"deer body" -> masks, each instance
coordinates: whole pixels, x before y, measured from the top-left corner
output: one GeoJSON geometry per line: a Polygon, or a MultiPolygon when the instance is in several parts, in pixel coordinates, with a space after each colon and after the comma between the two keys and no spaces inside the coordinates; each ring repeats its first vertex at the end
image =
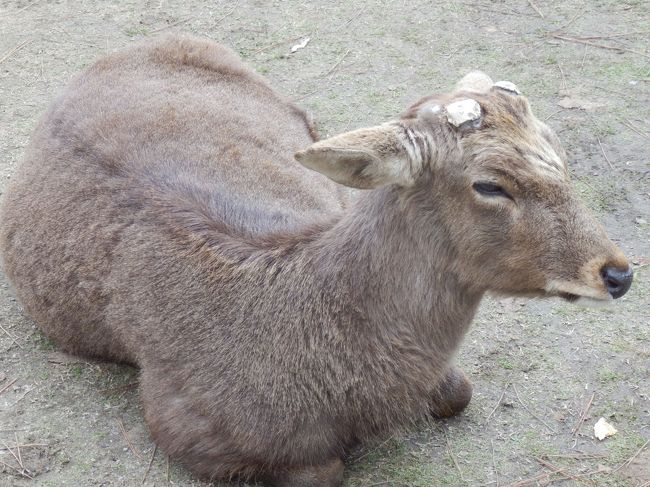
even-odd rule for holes
{"type": "MultiPolygon", "coordinates": [[[[541,278],[541,270],[516,277],[484,277],[472,260],[485,261],[485,252],[497,252],[488,241],[471,248],[460,242],[469,229],[458,222],[457,208],[448,201],[464,188],[458,176],[430,176],[426,172],[454,156],[462,131],[417,132],[406,120],[439,117],[440,107],[423,99],[400,123],[354,132],[316,143],[312,127],[303,112],[276,94],[229,51],[211,43],[187,38],[172,38],[104,58],[79,77],[49,110],[35,132],[24,163],[4,198],[0,236],[5,268],[24,307],[48,336],[69,352],[131,363],[141,368],[140,384],[146,419],[156,442],[194,471],[206,477],[258,476],[277,486],[339,485],[342,468],[341,457],[349,445],[424,417],[431,411],[443,416],[464,408],[472,388],[451,361],[485,291],[513,294],[570,294],[581,286],[596,288],[588,297],[604,297],[603,284],[561,275],[541,278]],[[346,206],[335,180],[356,187],[371,188],[346,206]],[[293,157],[297,150],[300,162],[320,172],[305,170],[293,157]]],[[[564,201],[574,218],[590,227],[581,241],[596,242],[583,260],[625,269],[628,263],[570,195],[564,201]]],[[[532,242],[512,216],[508,230],[532,242]]],[[[551,183],[560,202],[564,181],[551,183]]],[[[541,261],[556,248],[540,246],[541,261]]],[[[476,210],[482,220],[490,210],[482,207],[476,210]]],[[[516,273],[521,258],[508,263],[516,273]]],[[[587,272],[581,261],[575,273],[587,272]]]]}

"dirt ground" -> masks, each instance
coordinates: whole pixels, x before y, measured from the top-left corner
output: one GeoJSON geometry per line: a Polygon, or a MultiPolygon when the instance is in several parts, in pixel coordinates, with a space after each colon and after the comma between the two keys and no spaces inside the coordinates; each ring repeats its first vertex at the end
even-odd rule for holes
{"type": "MultiPolygon", "coordinates": [[[[475,382],[475,396],[468,410],[456,419],[417,426],[410,434],[386,438],[350,454],[345,486],[442,486],[571,485],[650,486],[650,186],[650,4],[647,0],[517,1],[320,1],[244,0],[239,2],[150,0],[82,1],[4,1],[0,2],[0,188],[11,178],[40,114],[71,76],[104,54],[149,37],[175,31],[191,32],[232,46],[259,72],[313,113],[323,136],[387,120],[424,94],[447,89],[468,70],[480,68],[498,79],[513,80],[528,97],[538,116],[555,128],[571,156],[573,177],[579,191],[635,265],[635,283],[627,295],[606,309],[581,309],[559,301],[486,300],[459,355],[459,362],[475,382]],[[602,416],[615,426],[619,433],[601,442],[593,437],[593,424],[602,416]],[[290,49],[307,35],[311,42],[291,55],[290,49]]],[[[204,485],[156,450],[146,431],[137,397],[137,370],[62,356],[23,313],[4,276],[0,278],[0,486],[83,486],[204,485]]]]}

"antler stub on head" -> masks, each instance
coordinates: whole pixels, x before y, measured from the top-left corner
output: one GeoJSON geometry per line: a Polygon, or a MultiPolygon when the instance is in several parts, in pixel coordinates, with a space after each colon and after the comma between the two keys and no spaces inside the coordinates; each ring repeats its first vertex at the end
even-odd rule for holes
{"type": "Polygon", "coordinates": [[[446,105],[447,120],[457,128],[465,122],[478,120],[481,116],[481,108],[478,102],[472,99],[462,99],[446,105]]]}
{"type": "Polygon", "coordinates": [[[494,87],[498,88],[514,93],[518,95],[521,94],[516,85],[513,83],[509,81],[499,81],[495,83],[494,82],[494,87]]]}

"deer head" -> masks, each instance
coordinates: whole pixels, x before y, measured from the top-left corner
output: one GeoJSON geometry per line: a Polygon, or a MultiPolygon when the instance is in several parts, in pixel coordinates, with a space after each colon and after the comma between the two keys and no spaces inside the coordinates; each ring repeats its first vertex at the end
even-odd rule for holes
{"type": "Polygon", "coordinates": [[[359,189],[371,189],[391,184],[399,188],[405,202],[414,202],[421,212],[423,225],[435,221],[436,231],[445,233],[456,257],[451,270],[459,278],[484,290],[507,295],[558,296],[567,300],[587,303],[604,302],[624,295],[632,283],[632,272],[625,256],[609,239],[601,226],[590,214],[573,189],[567,168],[567,157],[553,131],[533,115],[527,100],[512,82],[494,82],[483,73],[473,72],[462,78],[453,92],[422,98],[397,120],[374,127],[360,129],[323,140],[296,154],[297,160],[308,168],[321,172],[336,182],[359,189]]]}

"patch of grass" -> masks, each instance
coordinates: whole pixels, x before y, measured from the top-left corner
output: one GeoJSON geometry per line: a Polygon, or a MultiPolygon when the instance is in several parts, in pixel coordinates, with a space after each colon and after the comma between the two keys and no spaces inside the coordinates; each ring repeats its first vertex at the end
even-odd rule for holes
{"type": "Polygon", "coordinates": [[[514,366],[512,362],[507,358],[499,358],[497,361],[498,363],[503,369],[510,370],[514,369],[514,366]]]}
{"type": "Polygon", "coordinates": [[[599,379],[601,383],[616,382],[620,380],[620,375],[615,372],[608,369],[601,369],[600,373],[599,374],[599,379]]]}
{"type": "Polygon", "coordinates": [[[85,367],[81,364],[74,364],[70,369],[70,373],[75,377],[80,378],[84,375],[84,371],[85,367]]]}
{"type": "Polygon", "coordinates": [[[136,27],[131,27],[124,30],[124,33],[129,37],[141,36],[145,36],[149,35],[149,31],[146,28],[138,26],[134,26],[136,27]]]}
{"type": "Polygon", "coordinates": [[[559,453],[557,447],[545,441],[544,437],[540,436],[540,432],[537,430],[528,430],[513,441],[517,446],[516,450],[520,456],[529,457],[538,457],[544,455],[559,453]]]}
{"type": "Polygon", "coordinates": [[[92,433],[93,438],[97,441],[100,441],[104,439],[107,435],[106,431],[99,430],[92,433]]]}
{"type": "Polygon", "coordinates": [[[626,460],[636,452],[648,439],[637,433],[631,432],[627,434],[619,434],[609,438],[605,445],[610,455],[609,460],[615,464],[619,464],[626,460]]]}
{"type": "Polygon", "coordinates": [[[56,350],[57,347],[55,343],[44,335],[41,331],[36,331],[33,337],[35,343],[38,348],[43,351],[51,351],[56,350]]]}

